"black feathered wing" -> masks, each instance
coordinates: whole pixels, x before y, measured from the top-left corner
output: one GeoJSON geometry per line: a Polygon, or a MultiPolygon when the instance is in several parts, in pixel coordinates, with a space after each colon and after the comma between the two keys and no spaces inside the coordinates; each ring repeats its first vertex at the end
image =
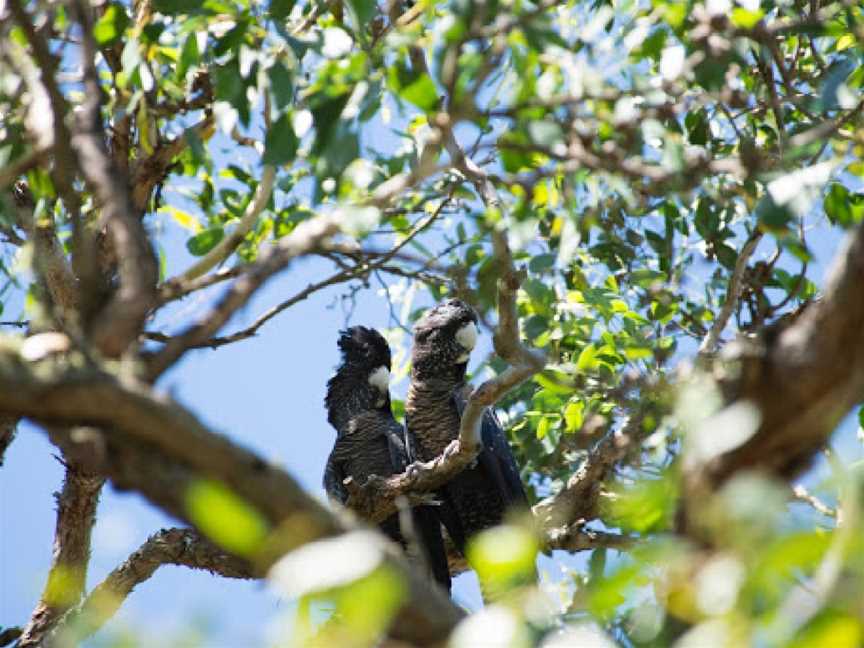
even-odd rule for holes
{"type": "MultiPolygon", "coordinates": [[[[506,438],[505,433],[492,409],[488,408],[484,411],[481,423],[481,438],[483,446],[478,458],[478,462],[493,480],[501,498],[507,506],[519,506],[528,507],[528,501],[517,464],[506,438]]],[[[454,392],[453,399],[461,420],[465,408],[467,404],[462,387],[454,392]]]]}
{"type": "Polygon", "coordinates": [[[347,491],[344,485],[344,480],[346,477],[337,457],[335,456],[336,452],[336,448],[334,448],[327,460],[323,480],[323,486],[327,494],[330,499],[344,505],[347,501],[348,497],[347,491]]]}

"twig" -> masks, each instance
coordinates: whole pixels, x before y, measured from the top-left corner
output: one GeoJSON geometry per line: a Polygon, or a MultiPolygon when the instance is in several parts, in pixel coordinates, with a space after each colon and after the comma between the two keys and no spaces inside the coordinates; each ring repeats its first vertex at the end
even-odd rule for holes
{"type": "Polygon", "coordinates": [[[23,629],[19,627],[10,627],[3,629],[0,633],[0,647],[9,645],[20,637],[23,631],[23,629]]]}
{"type": "Polygon", "coordinates": [[[827,517],[837,518],[837,510],[829,506],[813,494],[809,493],[803,485],[799,484],[793,487],[793,495],[798,500],[808,504],[819,513],[827,517]]]}
{"type": "Polygon", "coordinates": [[[744,245],[736,261],[729,283],[725,300],[720,312],[700,345],[698,354],[701,358],[716,352],[720,337],[738,303],[743,287],[743,277],[749,261],[763,235],[762,230],[756,229],[750,235],[744,245]]]}
{"type": "Polygon", "coordinates": [[[837,525],[825,554],[810,580],[806,589],[794,588],[778,608],[773,628],[778,645],[785,644],[821,610],[829,603],[830,596],[842,574],[849,554],[860,535],[860,521],[861,517],[859,487],[837,460],[829,456],[837,477],[842,477],[841,496],[841,503],[836,515],[837,525]]]}
{"type": "Polygon", "coordinates": [[[198,278],[188,282],[171,283],[170,281],[162,284],[157,288],[157,307],[162,306],[167,303],[181,298],[199,290],[204,289],[232,278],[240,276],[248,267],[240,264],[231,268],[223,268],[213,273],[198,278]]]}
{"type": "Polygon", "coordinates": [[[259,216],[270,200],[276,176],[276,168],[271,165],[265,165],[254,196],[242,217],[231,233],[192,266],[168,283],[184,283],[197,279],[228,258],[237,248],[256,224],[259,216]]]}
{"type": "MultiPolygon", "coordinates": [[[[347,281],[357,276],[360,272],[341,271],[319,282],[309,285],[297,294],[275,306],[270,308],[262,314],[248,327],[227,336],[219,337],[212,337],[203,342],[187,348],[215,348],[253,337],[264,324],[283,311],[299,302],[304,300],[314,293],[326,287],[347,281]]],[[[169,342],[173,337],[157,332],[146,332],[141,335],[147,339],[159,342],[169,342]]]]}

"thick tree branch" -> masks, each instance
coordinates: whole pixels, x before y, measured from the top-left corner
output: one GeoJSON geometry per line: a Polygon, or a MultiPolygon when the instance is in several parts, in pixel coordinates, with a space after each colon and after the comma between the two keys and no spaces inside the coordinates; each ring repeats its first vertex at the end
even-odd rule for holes
{"type": "Polygon", "coordinates": [[[100,312],[93,325],[92,338],[98,348],[107,356],[118,356],[138,337],[155,298],[155,287],[158,276],[157,264],[146,233],[131,199],[128,181],[113,164],[106,148],[101,127],[101,103],[102,91],[95,64],[97,49],[93,40],[89,9],[81,0],[77,0],[73,5],[74,13],[82,28],[82,63],[84,74],[85,99],[82,105],[74,144],[78,154],[78,165],[88,185],[102,207],[102,221],[113,244],[118,262],[119,286],[109,302],[100,312]]]}
{"type": "Polygon", "coordinates": [[[689,476],[691,482],[716,485],[742,469],[762,469],[783,478],[790,478],[808,466],[814,454],[827,440],[843,416],[855,405],[864,399],[864,226],[859,226],[850,235],[844,248],[836,258],[828,278],[822,299],[812,304],[794,323],[767,339],[762,345],[743,343],[735,344],[724,360],[738,365],[739,371],[724,371],[720,383],[729,401],[749,402],[759,410],[760,422],[750,437],[739,445],[710,460],[707,465],[690,465],[689,476]]]}
{"type": "Polygon", "coordinates": [[[84,591],[90,554],[90,537],[95,518],[99,494],[105,478],[88,473],[70,462],[66,468],[66,475],[62,491],[56,495],[58,509],[54,545],[54,554],[45,589],[17,645],[21,648],[28,648],[42,645],[46,635],[63,613],[78,602],[84,591]]]}
{"type": "Polygon", "coordinates": [[[549,539],[550,548],[557,548],[555,539],[569,537],[572,524],[597,518],[598,499],[604,480],[616,463],[624,457],[631,444],[626,425],[625,430],[608,436],[591,451],[581,466],[568,480],[565,486],[557,493],[536,504],[533,508],[535,523],[543,536],[549,539]]]}
{"type": "Polygon", "coordinates": [[[136,586],[149,579],[162,565],[177,565],[202,570],[228,578],[247,579],[256,577],[252,566],[247,562],[227,553],[192,529],[173,528],[162,530],[151,536],[125,561],[108,575],[83,601],[63,615],[50,634],[49,639],[64,639],[67,632],[77,643],[90,636],[105,624],[117,611],[136,586]]]}
{"type": "Polygon", "coordinates": [[[80,200],[73,184],[76,166],[76,157],[71,144],[71,134],[65,120],[68,114],[68,105],[55,80],[58,64],[57,59],[53,56],[47,43],[35,29],[34,20],[21,5],[19,0],[10,0],[7,4],[10,12],[24,34],[33,52],[33,56],[38,66],[39,80],[48,96],[52,115],[52,132],[49,137],[42,133],[34,133],[38,142],[48,140],[56,159],[52,176],[57,185],[58,191],[71,215],[77,215],[80,211],[80,200]]]}
{"type": "Polygon", "coordinates": [[[21,180],[13,185],[11,193],[12,206],[16,215],[16,224],[27,234],[27,238],[33,245],[36,270],[44,289],[50,298],[50,302],[57,316],[62,319],[77,311],[78,302],[78,287],[62,245],[57,236],[55,224],[51,214],[43,214],[37,218],[35,211],[36,206],[27,184],[21,180]]]}

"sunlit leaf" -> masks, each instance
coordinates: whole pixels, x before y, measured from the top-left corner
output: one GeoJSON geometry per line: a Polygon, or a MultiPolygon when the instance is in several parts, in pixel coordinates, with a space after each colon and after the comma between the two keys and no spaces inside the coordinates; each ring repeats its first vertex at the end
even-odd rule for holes
{"type": "Polygon", "coordinates": [[[239,555],[250,556],[260,549],[268,531],[268,525],[259,513],[223,483],[209,480],[196,480],[188,487],[184,498],[188,515],[195,525],[219,545],[239,555]]]}

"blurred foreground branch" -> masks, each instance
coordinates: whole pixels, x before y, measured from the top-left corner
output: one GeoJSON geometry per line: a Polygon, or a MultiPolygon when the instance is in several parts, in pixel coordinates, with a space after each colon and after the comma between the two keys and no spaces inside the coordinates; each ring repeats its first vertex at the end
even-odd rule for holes
{"type": "MultiPolygon", "coordinates": [[[[0,413],[12,413],[34,419],[38,423],[67,425],[87,423],[105,430],[100,467],[120,488],[135,489],[161,508],[194,526],[201,522],[189,510],[189,493],[203,484],[219,482],[261,517],[267,529],[266,536],[250,556],[237,555],[249,559],[259,573],[264,573],[279,557],[307,543],[347,532],[351,527],[309,496],[287,473],[203,426],[191,413],[140,383],[122,383],[109,374],[94,368],[80,368],[83,359],[73,354],[32,363],[24,361],[15,349],[0,349],[0,413]]],[[[394,623],[393,635],[418,645],[428,645],[444,640],[462,615],[442,593],[430,588],[421,577],[412,573],[396,548],[382,540],[377,548],[382,562],[402,577],[408,586],[408,596],[394,623]]],[[[66,438],[64,450],[74,455],[76,439],[66,438]]]]}
{"type": "Polygon", "coordinates": [[[90,636],[115,614],[123,602],[137,585],[147,580],[163,565],[175,565],[204,570],[228,578],[248,579],[254,577],[252,565],[222,550],[192,529],[171,528],[162,530],[148,538],[129,558],[116,568],[78,605],[65,614],[51,632],[48,639],[65,638],[67,632],[78,642],[90,636]]]}

